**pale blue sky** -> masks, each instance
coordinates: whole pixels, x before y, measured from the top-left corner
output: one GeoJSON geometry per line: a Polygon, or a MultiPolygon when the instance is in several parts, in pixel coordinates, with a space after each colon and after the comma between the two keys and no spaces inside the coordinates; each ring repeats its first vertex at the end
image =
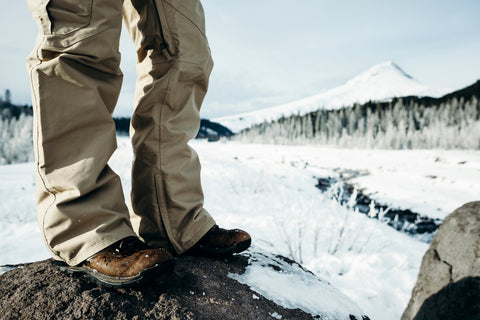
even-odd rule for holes
{"type": "MultiPolygon", "coordinates": [[[[310,95],[341,84],[358,73],[388,59],[394,61],[408,73],[421,82],[432,87],[456,89],[470,84],[480,78],[480,18],[480,1],[466,1],[426,0],[382,1],[378,0],[350,1],[298,0],[294,1],[276,0],[203,0],[207,21],[207,33],[215,62],[210,88],[202,112],[203,116],[208,118],[266,107],[310,95]]],[[[28,76],[24,66],[24,60],[33,46],[37,31],[28,11],[25,1],[3,2],[0,17],[2,24],[0,43],[0,91],[10,88],[15,103],[29,103],[30,96],[28,76]]],[[[116,114],[125,116],[131,114],[135,73],[135,53],[126,32],[122,38],[121,50],[123,55],[122,68],[125,74],[124,86],[117,109],[116,114]]]]}

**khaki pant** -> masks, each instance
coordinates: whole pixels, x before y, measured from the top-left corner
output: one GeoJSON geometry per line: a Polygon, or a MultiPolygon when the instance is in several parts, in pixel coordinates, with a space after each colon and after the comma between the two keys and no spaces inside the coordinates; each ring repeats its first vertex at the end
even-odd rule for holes
{"type": "Polygon", "coordinates": [[[35,126],[34,137],[36,164],[38,219],[44,239],[54,258],[75,265],[118,240],[137,233],[150,245],[172,249],[181,254],[192,246],[216,223],[203,207],[203,195],[200,180],[200,166],[197,154],[186,144],[197,134],[199,123],[199,109],[207,89],[209,75],[213,65],[205,33],[203,10],[198,0],[124,0],[90,0],[28,0],[29,7],[40,31],[35,48],[27,61],[31,79],[35,126]],[[132,189],[130,214],[126,206],[119,177],[106,165],[116,147],[115,127],[111,116],[117,101],[122,81],[122,74],[119,68],[120,56],[118,51],[122,16],[135,44],[138,56],[135,110],[132,119],[131,134],[135,157],[132,172],[132,189]]]}

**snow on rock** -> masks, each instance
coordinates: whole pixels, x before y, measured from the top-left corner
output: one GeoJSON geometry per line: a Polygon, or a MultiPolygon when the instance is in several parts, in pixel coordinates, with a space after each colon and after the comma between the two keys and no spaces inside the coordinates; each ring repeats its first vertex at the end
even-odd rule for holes
{"type": "MultiPolygon", "coordinates": [[[[329,283],[322,280],[293,261],[267,253],[253,252],[249,260],[250,264],[247,268],[245,274],[238,274],[230,273],[229,277],[249,286],[255,291],[259,293],[265,297],[286,308],[295,309],[297,308],[326,320],[341,319],[366,319],[362,310],[352,301],[329,283]]],[[[278,319],[282,319],[280,314],[275,313],[270,315],[278,319]]]]}
{"type": "Polygon", "coordinates": [[[446,92],[431,89],[417,81],[407,74],[397,65],[391,61],[386,62],[376,65],[348,81],[345,84],[310,97],[295,101],[285,104],[251,112],[217,118],[212,120],[225,126],[234,132],[238,132],[255,124],[272,121],[280,118],[284,116],[289,116],[293,114],[298,114],[302,115],[322,108],[333,109],[340,108],[344,106],[350,106],[356,103],[364,103],[370,100],[384,100],[390,98],[412,95],[423,96],[440,96],[446,92]]]}

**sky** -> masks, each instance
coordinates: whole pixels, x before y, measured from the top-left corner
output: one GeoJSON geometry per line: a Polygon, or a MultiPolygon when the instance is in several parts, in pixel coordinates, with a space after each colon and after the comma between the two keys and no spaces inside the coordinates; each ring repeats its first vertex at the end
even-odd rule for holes
{"type": "MultiPolygon", "coordinates": [[[[275,0],[203,0],[206,17],[207,33],[215,64],[210,83],[210,88],[201,110],[202,118],[212,118],[260,109],[306,97],[340,85],[359,73],[381,62],[391,60],[420,82],[434,88],[455,90],[471,84],[480,78],[480,21],[477,16],[480,11],[480,0],[467,1],[427,0],[382,1],[378,0],[350,1],[299,0],[295,1],[275,0]]],[[[31,104],[29,82],[24,60],[34,46],[37,28],[30,15],[25,1],[5,1],[0,12],[2,27],[0,31],[0,94],[10,88],[14,104],[31,104]]],[[[136,54],[127,33],[123,32],[121,42],[122,62],[121,66],[125,76],[121,95],[114,116],[130,116],[133,110],[136,54]]]]}

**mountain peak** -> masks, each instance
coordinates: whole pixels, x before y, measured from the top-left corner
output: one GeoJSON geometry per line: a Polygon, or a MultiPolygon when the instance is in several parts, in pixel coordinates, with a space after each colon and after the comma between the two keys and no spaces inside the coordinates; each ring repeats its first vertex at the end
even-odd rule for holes
{"type": "Polygon", "coordinates": [[[380,64],[379,65],[379,66],[383,66],[386,68],[391,68],[395,69],[399,72],[406,77],[410,79],[413,79],[413,77],[412,77],[408,74],[400,67],[394,62],[390,60],[387,61],[380,64]]]}
{"type": "Polygon", "coordinates": [[[416,80],[397,65],[397,64],[390,60],[389,60],[373,66],[348,81],[347,80],[347,84],[353,84],[363,82],[368,82],[375,78],[380,79],[384,78],[385,80],[392,81],[392,78],[396,80],[407,79],[415,81],[416,80]]]}

